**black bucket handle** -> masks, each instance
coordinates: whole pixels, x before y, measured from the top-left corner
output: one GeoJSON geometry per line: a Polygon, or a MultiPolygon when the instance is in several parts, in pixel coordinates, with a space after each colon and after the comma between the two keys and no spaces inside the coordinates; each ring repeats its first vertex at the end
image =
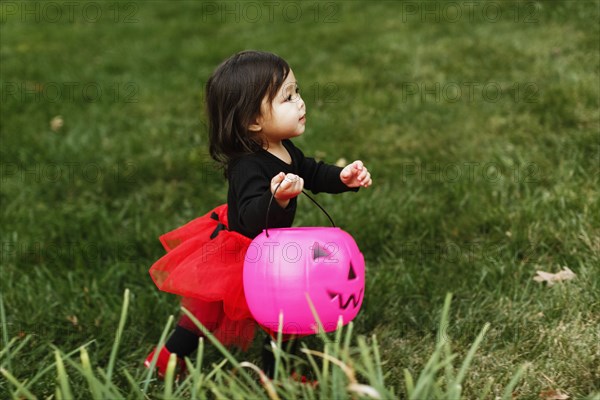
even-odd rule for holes
{"type": "MultiPolygon", "coordinates": [[[[283,182],[283,179],[276,187],[270,199],[267,209],[265,224],[265,232],[267,237],[269,237],[268,230],[268,221],[271,207],[275,194],[283,182]]],[[[318,202],[304,191],[302,189],[302,193],[310,199],[328,218],[331,223],[332,227],[336,227],[336,226],[332,218],[318,202]]]]}

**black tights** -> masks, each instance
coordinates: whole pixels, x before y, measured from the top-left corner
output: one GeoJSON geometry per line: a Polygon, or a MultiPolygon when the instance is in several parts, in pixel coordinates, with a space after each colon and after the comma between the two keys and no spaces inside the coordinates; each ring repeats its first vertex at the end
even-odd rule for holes
{"type": "MultiPolygon", "coordinates": [[[[275,359],[274,355],[272,351],[271,342],[273,340],[270,335],[266,335],[264,339],[262,351],[261,355],[262,361],[262,369],[269,378],[273,379],[275,363],[275,359]]],[[[298,339],[291,339],[286,342],[282,343],[282,345],[285,351],[291,354],[297,355],[298,349],[298,339]]]]}
{"type": "Polygon", "coordinates": [[[179,325],[177,325],[175,329],[168,339],[165,345],[168,351],[175,354],[182,359],[192,354],[197,349],[199,335],[179,325]]]}
{"type": "MultiPolygon", "coordinates": [[[[192,354],[198,348],[198,335],[195,333],[177,324],[175,329],[168,339],[165,345],[168,351],[175,354],[182,359],[192,354]]],[[[275,358],[270,343],[272,339],[270,335],[265,335],[261,354],[262,362],[262,369],[269,378],[273,378],[275,362],[275,358]]],[[[283,344],[286,351],[292,354],[297,354],[298,348],[298,339],[291,339],[283,344]]]]}

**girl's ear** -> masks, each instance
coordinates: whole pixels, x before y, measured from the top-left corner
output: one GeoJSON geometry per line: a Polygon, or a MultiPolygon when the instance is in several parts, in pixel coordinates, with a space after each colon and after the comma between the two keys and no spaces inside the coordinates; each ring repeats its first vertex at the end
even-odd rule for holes
{"type": "Polygon", "coordinates": [[[257,133],[261,131],[262,129],[262,127],[258,121],[255,121],[249,125],[248,130],[252,132],[257,133]]]}
{"type": "Polygon", "coordinates": [[[258,116],[252,121],[248,127],[248,130],[252,132],[258,133],[258,132],[262,131],[262,120],[261,116],[258,116]]]}

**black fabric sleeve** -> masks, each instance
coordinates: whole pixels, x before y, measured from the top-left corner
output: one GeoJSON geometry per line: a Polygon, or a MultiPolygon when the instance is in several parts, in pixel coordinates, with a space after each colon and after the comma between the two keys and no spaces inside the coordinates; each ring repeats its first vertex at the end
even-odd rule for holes
{"type": "MultiPolygon", "coordinates": [[[[244,159],[234,165],[230,171],[229,183],[232,187],[238,212],[238,219],[236,223],[242,233],[249,237],[256,237],[265,227],[267,210],[271,197],[270,184],[271,178],[268,171],[264,170],[260,163],[251,159],[244,159]]],[[[269,223],[269,228],[287,227],[291,226],[295,215],[297,201],[291,201],[284,210],[274,199],[270,208],[269,223]]]]}
{"type": "Polygon", "coordinates": [[[314,158],[305,157],[301,150],[294,146],[292,150],[296,153],[297,161],[298,159],[299,174],[304,180],[304,186],[316,194],[320,192],[324,192],[333,194],[351,191],[357,192],[360,188],[350,188],[343,183],[340,178],[340,174],[343,168],[333,165],[327,164],[321,161],[317,162],[314,158]]]}

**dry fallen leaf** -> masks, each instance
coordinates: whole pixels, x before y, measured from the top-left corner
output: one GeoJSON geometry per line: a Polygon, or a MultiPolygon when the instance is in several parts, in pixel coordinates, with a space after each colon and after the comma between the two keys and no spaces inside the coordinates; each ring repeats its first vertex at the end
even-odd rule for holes
{"type": "Polygon", "coordinates": [[[570,399],[568,395],[563,393],[559,390],[555,390],[549,389],[551,390],[547,390],[540,392],[539,397],[544,400],[565,400],[570,399]]]}
{"type": "Polygon", "coordinates": [[[318,161],[324,160],[327,155],[327,153],[323,151],[317,150],[314,154],[314,158],[318,161]]]}
{"type": "Polygon", "coordinates": [[[57,132],[63,127],[64,123],[63,117],[59,115],[57,116],[55,116],[50,122],[50,128],[53,130],[51,131],[57,132]]]}
{"type": "Polygon", "coordinates": [[[345,158],[341,158],[337,160],[335,164],[336,166],[344,168],[347,164],[347,160],[345,158]]]}
{"type": "Polygon", "coordinates": [[[78,324],[78,320],[77,316],[73,315],[70,315],[66,317],[74,326],[77,326],[78,324]]]}
{"type": "Polygon", "coordinates": [[[557,273],[552,273],[541,271],[536,271],[537,277],[536,275],[533,279],[538,282],[547,282],[548,286],[551,286],[558,282],[564,281],[571,280],[577,276],[567,267],[563,267],[563,270],[557,273]]]}

